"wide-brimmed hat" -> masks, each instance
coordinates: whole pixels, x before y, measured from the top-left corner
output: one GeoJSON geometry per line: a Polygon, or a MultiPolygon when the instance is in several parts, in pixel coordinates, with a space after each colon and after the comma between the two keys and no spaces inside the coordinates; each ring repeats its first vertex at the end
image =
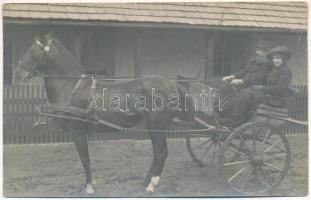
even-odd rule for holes
{"type": "Polygon", "coordinates": [[[268,51],[266,55],[267,57],[267,59],[271,60],[273,56],[273,55],[278,54],[280,54],[282,57],[283,58],[287,60],[289,60],[291,57],[292,53],[287,47],[283,46],[278,46],[268,51]]]}
{"type": "Polygon", "coordinates": [[[271,48],[271,42],[266,40],[259,40],[257,44],[256,43],[256,48],[259,48],[264,50],[267,51],[271,48]]]}

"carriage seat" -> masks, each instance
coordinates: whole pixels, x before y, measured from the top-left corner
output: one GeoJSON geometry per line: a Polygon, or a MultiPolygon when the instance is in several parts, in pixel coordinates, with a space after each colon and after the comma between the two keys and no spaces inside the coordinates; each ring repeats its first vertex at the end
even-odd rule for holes
{"type": "Polygon", "coordinates": [[[262,102],[260,106],[264,109],[267,108],[271,110],[273,110],[278,111],[282,113],[286,112],[287,109],[285,108],[288,103],[292,98],[297,96],[299,92],[299,90],[291,88],[289,88],[288,91],[288,96],[286,97],[280,97],[268,95],[264,96],[263,102],[262,102]]]}
{"type": "Polygon", "coordinates": [[[289,89],[289,94],[290,94],[288,98],[283,98],[271,96],[267,96],[265,100],[260,104],[257,107],[257,113],[261,113],[278,116],[283,117],[287,117],[289,116],[289,112],[287,106],[288,101],[292,98],[290,97],[296,96],[297,92],[295,90],[289,89]]]}

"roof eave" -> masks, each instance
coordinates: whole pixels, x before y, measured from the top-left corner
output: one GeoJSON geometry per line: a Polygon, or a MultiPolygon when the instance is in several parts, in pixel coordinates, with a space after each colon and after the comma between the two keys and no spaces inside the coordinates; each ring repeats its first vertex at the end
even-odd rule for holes
{"type": "Polygon", "coordinates": [[[116,27],[139,28],[149,28],[172,29],[185,29],[208,30],[216,30],[247,31],[270,32],[290,32],[295,33],[300,32],[307,32],[307,30],[305,29],[277,28],[273,27],[263,27],[241,26],[234,26],[212,25],[200,25],[194,24],[172,23],[146,22],[135,22],[113,21],[91,21],[87,20],[83,21],[82,20],[56,19],[39,19],[25,18],[21,18],[3,17],[3,24],[9,24],[42,25],[63,25],[86,26],[99,26],[116,27]]]}

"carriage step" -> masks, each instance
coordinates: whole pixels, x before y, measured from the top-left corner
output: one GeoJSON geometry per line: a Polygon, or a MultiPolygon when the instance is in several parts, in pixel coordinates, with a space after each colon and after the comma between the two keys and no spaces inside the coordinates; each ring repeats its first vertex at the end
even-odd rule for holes
{"type": "Polygon", "coordinates": [[[288,114],[288,109],[284,108],[285,107],[280,107],[280,108],[272,106],[261,104],[259,105],[259,109],[260,109],[264,111],[266,111],[272,113],[288,114]]]}

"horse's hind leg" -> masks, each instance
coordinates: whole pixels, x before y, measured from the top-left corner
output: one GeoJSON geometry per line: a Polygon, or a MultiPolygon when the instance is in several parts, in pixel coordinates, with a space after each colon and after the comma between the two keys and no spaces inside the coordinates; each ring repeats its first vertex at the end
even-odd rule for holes
{"type": "Polygon", "coordinates": [[[154,146],[153,140],[151,140],[153,149],[153,159],[149,170],[143,183],[143,186],[146,187],[147,187],[150,182],[152,177],[154,176],[155,170],[156,169],[155,166],[157,161],[157,157],[154,146]]]}
{"type": "Polygon", "coordinates": [[[153,146],[154,157],[153,166],[153,171],[149,174],[148,175],[152,178],[148,179],[150,180],[149,184],[146,189],[149,192],[154,192],[155,188],[159,183],[160,177],[163,170],[166,159],[168,155],[168,151],[166,138],[166,134],[160,133],[152,133],[154,132],[150,133],[150,134],[153,146]]]}
{"type": "Polygon", "coordinates": [[[77,149],[81,162],[85,172],[86,178],[85,192],[88,193],[94,193],[95,191],[93,184],[95,184],[95,181],[92,172],[90,164],[90,158],[88,148],[88,139],[87,132],[86,132],[79,131],[72,134],[73,141],[77,149]]]}
{"type": "Polygon", "coordinates": [[[158,143],[159,147],[156,149],[159,151],[158,154],[158,162],[156,166],[155,175],[155,176],[159,176],[161,175],[168,155],[168,150],[166,138],[166,135],[162,133],[157,133],[162,135],[157,137],[159,141],[158,143]]]}

